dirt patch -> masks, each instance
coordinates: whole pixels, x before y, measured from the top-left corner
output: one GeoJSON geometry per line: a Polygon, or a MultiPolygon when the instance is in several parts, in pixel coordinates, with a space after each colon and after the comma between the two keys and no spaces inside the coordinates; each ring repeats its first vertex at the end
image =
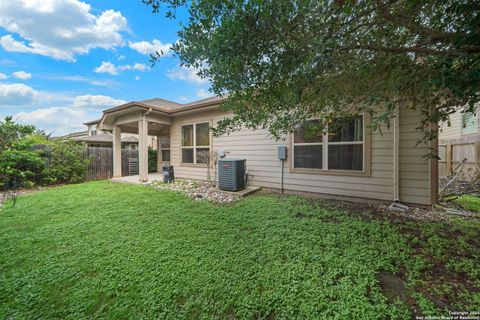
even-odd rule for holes
{"type": "Polygon", "coordinates": [[[382,271],[377,274],[377,279],[380,285],[380,289],[382,293],[387,299],[389,303],[394,304],[398,299],[409,307],[413,319],[413,316],[419,314],[419,310],[415,300],[411,298],[407,289],[404,281],[400,275],[395,275],[384,271],[382,271]]]}
{"type": "Polygon", "coordinates": [[[398,299],[407,304],[409,300],[409,296],[406,288],[403,279],[396,275],[386,272],[382,271],[378,273],[377,278],[380,283],[380,288],[382,292],[390,303],[394,303],[398,299]]]}
{"type": "Polygon", "coordinates": [[[298,212],[295,214],[295,218],[298,219],[311,219],[313,216],[310,214],[302,212],[298,212]]]}

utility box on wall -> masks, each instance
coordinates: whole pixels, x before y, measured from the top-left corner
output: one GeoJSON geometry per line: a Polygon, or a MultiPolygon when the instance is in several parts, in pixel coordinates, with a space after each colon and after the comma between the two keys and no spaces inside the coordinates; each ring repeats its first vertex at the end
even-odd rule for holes
{"type": "Polygon", "coordinates": [[[287,147],[285,146],[278,146],[278,159],[281,160],[286,160],[287,156],[287,147]]]}

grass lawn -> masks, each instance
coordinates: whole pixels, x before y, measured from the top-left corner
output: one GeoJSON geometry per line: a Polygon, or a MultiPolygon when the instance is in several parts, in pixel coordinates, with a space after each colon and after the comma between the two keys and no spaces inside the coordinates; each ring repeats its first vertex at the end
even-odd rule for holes
{"type": "Polygon", "coordinates": [[[117,318],[286,319],[330,318],[345,319],[408,319],[414,314],[446,315],[446,310],[477,310],[480,305],[480,223],[476,221],[453,220],[440,223],[411,221],[399,218],[389,218],[372,213],[348,212],[298,197],[252,196],[227,207],[194,201],[178,193],[157,190],[148,187],[107,182],[94,182],[54,188],[20,198],[13,209],[8,203],[0,212],[0,319],[34,318],[41,319],[117,318]]]}
{"type": "Polygon", "coordinates": [[[455,200],[455,202],[465,209],[475,212],[476,212],[480,213],[480,197],[478,197],[471,195],[462,195],[462,196],[455,200]]]}

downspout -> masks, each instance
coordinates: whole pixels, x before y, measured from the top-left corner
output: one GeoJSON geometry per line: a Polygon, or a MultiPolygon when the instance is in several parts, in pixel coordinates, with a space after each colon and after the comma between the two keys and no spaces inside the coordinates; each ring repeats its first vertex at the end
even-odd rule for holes
{"type": "Polygon", "coordinates": [[[281,162],[281,194],[284,194],[284,159],[282,159],[281,162]]]}
{"type": "Polygon", "coordinates": [[[409,209],[408,206],[404,205],[400,203],[400,172],[399,165],[400,157],[399,159],[400,151],[400,112],[399,106],[396,106],[395,111],[394,123],[393,128],[393,171],[393,203],[389,207],[389,209],[399,211],[405,211],[409,209]]]}
{"type": "Polygon", "coordinates": [[[394,131],[393,140],[394,138],[393,147],[393,175],[393,184],[394,182],[393,191],[393,202],[400,202],[399,189],[399,173],[400,175],[399,167],[399,150],[400,152],[399,144],[400,140],[399,127],[400,118],[398,105],[395,110],[394,125],[394,131]]]}
{"type": "Polygon", "coordinates": [[[145,117],[145,116],[152,112],[152,108],[149,108],[149,110],[143,114],[144,119],[145,117]]]}

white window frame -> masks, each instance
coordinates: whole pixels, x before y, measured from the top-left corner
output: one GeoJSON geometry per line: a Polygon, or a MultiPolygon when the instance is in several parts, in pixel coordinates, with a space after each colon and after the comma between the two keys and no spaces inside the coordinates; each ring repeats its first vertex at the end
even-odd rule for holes
{"type": "Polygon", "coordinates": [[[211,132],[210,127],[211,123],[208,121],[199,121],[201,122],[189,123],[181,124],[180,128],[181,144],[181,151],[182,151],[180,155],[181,159],[181,164],[184,165],[207,165],[203,163],[197,163],[197,148],[200,149],[209,149],[210,152],[211,150],[211,143],[212,145],[211,136],[211,132]],[[209,128],[209,145],[207,146],[197,146],[196,143],[196,126],[201,124],[208,124],[209,128]],[[193,125],[193,145],[191,146],[183,146],[183,127],[186,126],[190,126],[188,125],[193,125]],[[192,149],[193,147],[193,162],[183,162],[183,149],[192,149]]]}
{"type": "MultiPolygon", "coordinates": [[[[170,162],[171,160],[170,146],[171,140],[169,135],[168,137],[169,143],[169,147],[167,148],[163,148],[161,140],[160,143],[160,151],[162,159],[162,162],[170,162]],[[170,160],[165,160],[163,156],[163,151],[169,151],[169,156],[170,160]]],[[[164,138],[162,137],[164,136],[160,137],[158,138],[160,139],[164,138]]],[[[183,139],[183,136],[182,137],[183,139]]]]}
{"type": "MultiPolygon", "coordinates": [[[[366,119],[364,113],[359,114],[362,118],[362,141],[353,141],[331,142],[328,141],[328,124],[325,128],[325,130],[322,135],[322,142],[302,143],[295,143],[295,133],[292,133],[291,146],[292,157],[291,158],[291,169],[295,171],[329,172],[345,172],[354,174],[357,173],[362,173],[366,172],[366,146],[367,142],[366,119]],[[362,146],[362,170],[334,169],[329,169],[328,164],[328,153],[329,145],[355,145],[360,143],[362,146]],[[315,168],[311,168],[295,167],[295,146],[314,146],[317,145],[322,145],[322,169],[315,168]]],[[[311,118],[308,120],[321,120],[321,118],[311,118]]]]}

